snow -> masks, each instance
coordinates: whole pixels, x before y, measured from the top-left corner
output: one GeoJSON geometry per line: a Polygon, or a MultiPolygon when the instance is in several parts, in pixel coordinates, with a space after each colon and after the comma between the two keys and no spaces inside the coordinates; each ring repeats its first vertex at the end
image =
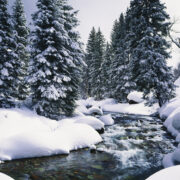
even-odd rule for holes
{"type": "Polygon", "coordinates": [[[31,111],[26,109],[0,109],[0,161],[7,160],[35,157],[48,156],[56,154],[67,154],[71,152],[69,151],[75,150],[80,148],[89,147],[93,145],[102,141],[101,136],[90,126],[85,123],[79,123],[77,116],[76,123],[74,119],[58,121],[51,120],[47,118],[43,117],[37,115],[31,111]]]}
{"type": "Polygon", "coordinates": [[[99,111],[100,113],[102,109],[102,112],[110,112],[121,113],[136,114],[149,115],[154,113],[157,111],[158,105],[156,104],[151,107],[146,106],[144,101],[138,104],[131,104],[131,105],[128,103],[115,103],[117,102],[113,99],[107,99],[100,101],[96,101],[92,98],[88,98],[87,100],[81,100],[77,101],[77,106],[78,104],[77,111],[82,113],[85,114],[92,114],[93,111],[90,111],[95,108],[99,109],[99,111]],[[87,107],[92,107],[88,109],[87,107]]]}
{"type": "Polygon", "coordinates": [[[129,93],[127,97],[128,100],[130,101],[131,100],[135,102],[139,103],[143,102],[143,93],[142,92],[134,91],[130,93],[129,93]]]}
{"type": "Polygon", "coordinates": [[[9,76],[8,70],[5,68],[4,67],[1,71],[1,74],[5,76],[9,76]]]}
{"type": "Polygon", "coordinates": [[[96,114],[99,115],[103,115],[103,112],[101,108],[102,107],[94,106],[92,107],[87,110],[87,114],[90,115],[96,114]]]}
{"type": "Polygon", "coordinates": [[[178,180],[180,179],[180,175],[179,170],[180,172],[180,166],[178,166],[180,165],[164,169],[154,174],[145,180],[178,180]]]}
{"type": "Polygon", "coordinates": [[[0,180],[13,180],[13,179],[5,174],[4,174],[0,172],[0,180]]]}
{"type": "Polygon", "coordinates": [[[107,115],[101,116],[100,119],[105,125],[113,125],[114,124],[114,120],[112,118],[111,114],[109,114],[107,115]]]}
{"type": "Polygon", "coordinates": [[[84,116],[80,117],[75,117],[75,121],[73,122],[78,123],[87,124],[97,130],[105,129],[104,128],[104,123],[95,117],[89,116],[84,116]]]}
{"type": "Polygon", "coordinates": [[[146,106],[144,103],[136,104],[131,105],[127,103],[124,103],[120,104],[114,104],[110,105],[108,104],[103,106],[102,108],[104,111],[111,112],[126,113],[131,114],[135,114],[150,115],[156,112],[156,111],[158,107],[158,106],[156,103],[154,106],[150,107],[146,106]]]}
{"type": "Polygon", "coordinates": [[[180,106],[180,98],[175,98],[173,99],[167,104],[162,107],[159,111],[160,117],[164,119],[168,117],[176,108],[180,106]]]}
{"type": "Polygon", "coordinates": [[[164,125],[167,129],[175,138],[176,142],[178,142],[179,143],[178,147],[175,151],[164,156],[163,161],[163,166],[166,167],[174,166],[176,163],[177,162],[179,163],[180,161],[180,78],[176,80],[175,85],[177,86],[176,89],[176,97],[159,109],[159,114],[161,118],[166,119],[164,123],[164,125]]]}

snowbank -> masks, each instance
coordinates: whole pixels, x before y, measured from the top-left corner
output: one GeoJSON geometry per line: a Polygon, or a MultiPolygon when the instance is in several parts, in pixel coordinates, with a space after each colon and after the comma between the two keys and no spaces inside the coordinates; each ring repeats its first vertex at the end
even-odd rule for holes
{"type": "MultiPolygon", "coordinates": [[[[166,119],[164,123],[164,125],[171,134],[176,138],[176,142],[180,143],[180,77],[175,83],[176,87],[177,85],[176,92],[176,98],[173,99],[168,103],[161,108],[160,107],[159,113],[160,117],[164,119],[166,119]]],[[[173,152],[166,155],[165,156],[163,159],[163,166],[166,167],[174,166],[176,163],[176,162],[180,163],[180,144],[179,144],[177,149],[173,152]]]]}
{"type": "Polygon", "coordinates": [[[105,125],[113,125],[114,124],[114,120],[112,118],[111,114],[109,114],[107,115],[101,116],[100,119],[105,125]]]}
{"type": "Polygon", "coordinates": [[[86,117],[81,116],[83,117],[76,117],[74,122],[77,123],[86,124],[92,127],[97,130],[105,129],[104,128],[104,123],[98,119],[94,117],[90,116],[84,116],[86,117]]]}
{"type": "MultiPolygon", "coordinates": [[[[95,108],[97,108],[99,112],[99,113],[96,114],[102,115],[104,111],[107,112],[114,112],[121,113],[136,114],[149,115],[155,113],[157,110],[158,106],[156,103],[154,106],[150,107],[146,106],[144,102],[144,101],[138,104],[132,104],[134,105],[127,103],[115,103],[117,102],[113,99],[107,99],[100,101],[96,101],[92,98],[88,98],[87,100],[81,100],[77,101],[78,108],[75,110],[78,111],[80,115],[80,113],[87,115],[88,113],[89,115],[93,114],[93,110],[91,113],[90,110],[95,108]],[[90,107],[89,109],[86,107],[90,107]]],[[[139,91],[138,94],[139,96],[139,91]]]]}
{"type": "Polygon", "coordinates": [[[10,160],[14,159],[34,157],[47,156],[57,154],[68,154],[71,150],[75,150],[80,148],[89,147],[93,145],[102,141],[102,139],[98,133],[91,127],[89,125],[76,122],[72,119],[60,121],[59,122],[52,120],[39,116],[32,112],[28,110],[12,109],[0,109],[0,160],[10,160]]]}
{"type": "Polygon", "coordinates": [[[166,119],[169,115],[170,116],[171,113],[178,107],[180,107],[180,98],[176,98],[172,99],[169,103],[165,104],[161,109],[160,107],[159,114],[162,119],[166,119]]]}
{"type": "Polygon", "coordinates": [[[108,105],[110,104],[105,105],[102,107],[103,111],[111,112],[126,113],[131,114],[135,114],[150,115],[156,112],[158,107],[158,106],[156,103],[154,106],[150,107],[147,106],[143,103],[137,104],[133,104],[131,105],[127,103],[123,103],[125,104],[116,104],[108,105]]]}
{"type": "Polygon", "coordinates": [[[179,174],[180,170],[180,166],[175,166],[173,167],[167,168],[160,171],[154,174],[150,177],[145,180],[179,180],[180,178],[180,172],[179,174]]]}
{"type": "Polygon", "coordinates": [[[14,180],[12,178],[2,173],[0,173],[0,180],[14,180]]]}
{"type": "Polygon", "coordinates": [[[142,92],[134,91],[130,93],[129,94],[127,97],[127,98],[129,101],[133,101],[137,103],[139,103],[143,102],[143,93],[142,92]]]}
{"type": "MultiPolygon", "coordinates": [[[[180,111],[180,107],[179,107],[175,109],[169,116],[164,123],[164,126],[168,128],[166,129],[175,137],[177,142],[180,143],[180,111]]],[[[163,166],[166,167],[174,166],[176,163],[176,162],[180,163],[180,144],[179,144],[178,148],[173,152],[169,154],[166,155],[163,160],[163,166]]]]}

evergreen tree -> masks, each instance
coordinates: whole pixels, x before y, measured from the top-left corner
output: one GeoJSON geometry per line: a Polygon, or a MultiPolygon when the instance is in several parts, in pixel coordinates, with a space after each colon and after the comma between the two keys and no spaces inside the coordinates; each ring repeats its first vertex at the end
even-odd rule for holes
{"type": "Polygon", "coordinates": [[[100,77],[102,84],[101,90],[102,92],[102,98],[108,97],[110,96],[110,92],[111,82],[112,84],[110,77],[110,70],[112,58],[112,48],[110,44],[108,43],[107,42],[105,51],[104,55],[104,59],[102,63],[101,70],[101,79],[100,77]]]}
{"type": "Polygon", "coordinates": [[[101,99],[102,97],[102,85],[103,83],[101,79],[101,75],[102,71],[101,70],[101,66],[103,62],[104,58],[105,44],[105,39],[100,29],[100,27],[98,31],[96,34],[95,47],[95,51],[93,61],[91,65],[90,66],[90,81],[92,89],[92,95],[97,99],[101,99]]]}
{"type": "Polygon", "coordinates": [[[75,107],[75,101],[77,98],[78,87],[79,77],[79,67],[76,67],[82,63],[80,55],[82,56],[81,51],[78,40],[78,34],[74,32],[74,27],[77,23],[77,21],[71,7],[67,4],[65,0],[38,0],[37,4],[38,10],[33,16],[34,23],[35,29],[33,33],[32,56],[32,62],[31,75],[29,81],[32,87],[32,100],[35,108],[38,114],[55,119],[57,119],[59,115],[65,114],[67,115],[71,115],[75,107]]]}
{"type": "Polygon", "coordinates": [[[91,77],[90,72],[92,72],[92,70],[90,70],[90,68],[92,64],[93,63],[94,63],[96,47],[96,32],[94,27],[93,27],[89,35],[88,41],[87,44],[85,57],[86,67],[84,69],[84,73],[83,78],[84,76],[85,91],[87,95],[88,96],[92,96],[92,90],[91,81],[91,77]]]}
{"type": "Polygon", "coordinates": [[[15,40],[17,45],[16,51],[15,51],[18,56],[19,60],[21,63],[21,70],[19,75],[20,81],[19,88],[18,86],[19,97],[17,97],[21,100],[25,99],[27,97],[28,93],[28,87],[26,81],[28,64],[29,58],[29,54],[27,48],[29,41],[28,43],[29,30],[27,26],[26,25],[26,21],[23,4],[21,0],[16,0],[13,7],[13,14],[12,18],[13,22],[13,28],[15,36],[15,40]]]}
{"type": "Polygon", "coordinates": [[[10,16],[7,10],[7,0],[0,0],[0,107],[4,107],[6,108],[15,106],[15,102],[17,98],[18,94],[18,86],[20,81],[19,78],[20,65],[21,65],[18,59],[18,55],[15,53],[16,45],[13,34],[12,29],[12,25],[10,21],[10,16]]]}
{"type": "Polygon", "coordinates": [[[68,74],[71,79],[71,80],[68,85],[70,89],[66,92],[68,98],[64,99],[66,105],[64,109],[64,110],[67,115],[71,115],[76,105],[74,101],[78,99],[79,95],[79,91],[80,81],[82,77],[82,69],[85,65],[84,60],[84,53],[82,49],[82,44],[80,41],[80,37],[79,32],[78,32],[74,30],[79,24],[79,22],[76,16],[77,16],[78,11],[74,11],[72,7],[71,6],[67,4],[67,0],[58,0],[58,5],[60,9],[62,8],[63,15],[60,17],[65,19],[64,23],[64,27],[67,32],[68,36],[69,36],[66,47],[68,51],[69,55],[69,58],[71,58],[72,62],[68,62],[68,74]]]}
{"type": "Polygon", "coordinates": [[[130,77],[129,68],[129,62],[127,50],[126,39],[126,25],[125,21],[124,16],[125,15],[121,14],[119,20],[120,21],[115,21],[115,22],[112,33],[112,40],[113,54],[113,58],[111,66],[111,75],[112,85],[111,96],[121,102],[126,102],[127,100],[127,95],[129,94],[130,88],[129,75],[130,77]]]}
{"type": "Polygon", "coordinates": [[[133,75],[132,79],[137,85],[138,90],[143,91],[145,97],[151,92],[153,93],[155,98],[159,100],[159,105],[161,106],[171,98],[173,97],[173,91],[174,87],[173,82],[173,76],[171,72],[171,69],[167,66],[166,61],[170,56],[168,50],[170,46],[166,39],[168,34],[169,22],[168,24],[169,16],[165,10],[165,6],[158,0],[132,0],[131,3],[130,8],[128,13],[130,21],[130,31],[129,36],[130,42],[130,67],[133,75]]]}

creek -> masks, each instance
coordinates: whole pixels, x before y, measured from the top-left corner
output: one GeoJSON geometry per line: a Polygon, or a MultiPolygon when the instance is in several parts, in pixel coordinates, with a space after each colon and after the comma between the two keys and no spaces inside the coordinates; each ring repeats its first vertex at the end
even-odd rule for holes
{"type": "Polygon", "coordinates": [[[104,141],[97,145],[97,151],[92,154],[88,148],[72,152],[68,155],[61,155],[49,157],[16,160],[2,163],[0,165],[0,171],[10,176],[16,180],[93,180],[144,180],[152,174],[163,168],[161,163],[164,155],[174,150],[176,144],[172,137],[168,134],[162,124],[161,120],[155,117],[139,115],[122,114],[112,113],[112,116],[115,121],[114,125],[106,127],[105,132],[102,136],[104,141]]]}

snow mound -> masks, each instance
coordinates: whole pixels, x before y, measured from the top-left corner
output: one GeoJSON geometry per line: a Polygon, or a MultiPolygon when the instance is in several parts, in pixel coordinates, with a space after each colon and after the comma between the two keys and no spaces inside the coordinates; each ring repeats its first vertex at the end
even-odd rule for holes
{"type": "Polygon", "coordinates": [[[14,179],[2,173],[0,173],[0,180],[14,180],[14,179]]]}
{"type": "Polygon", "coordinates": [[[102,141],[102,139],[100,136],[93,128],[86,124],[75,122],[72,119],[59,121],[59,122],[52,120],[39,116],[28,110],[10,109],[0,109],[0,160],[10,160],[15,159],[35,157],[48,156],[58,154],[68,154],[71,150],[75,150],[80,148],[89,147],[93,145],[102,141]]]}
{"type": "Polygon", "coordinates": [[[135,101],[133,102],[139,103],[143,102],[143,93],[142,92],[134,91],[130,93],[129,93],[127,97],[128,100],[131,101],[135,101]]]}
{"type": "Polygon", "coordinates": [[[179,180],[180,178],[180,172],[179,174],[180,170],[180,166],[178,166],[180,165],[164,169],[154,174],[145,180],[179,180]]]}
{"type": "Polygon", "coordinates": [[[99,106],[94,106],[90,108],[89,108],[86,114],[89,115],[103,115],[103,112],[100,106],[98,107],[99,106]]]}
{"type": "Polygon", "coordinates": [[[86,115],[102,115],[103,113],[103,112],[100,105],[99,106],[99,101],[95,101],[93,98],[89,98],[85,100],[79,100],[76,102],[78,106],[76,109],[76,112],[85,114],[86,115]]]}
{"type": "MultiPolygon", "coordinates": [[[[157,112],[158,104],[155,104],[151,107],[146,106],[144,101],[138,104],[134,104],[130,105],[129,103],[118,103],[113,99],[107,99],[99,101],[95,101],[93,98],[89,98],[85,100],[78,100],[77,103],[76,114],[78,114],[82,116],[82,114],[87,115],[92,115],[93,113],[101,115],[104,113],[102,112],[108,112],[123,113],[136,114],[149,115],[154,113],[157,112]]],[[[141,94],[143,93],[138,92],[137,92],[139,96],[139,93],[141,94]]],[[[139,103],[140,101],[140,96],[139,98],[139,103]]]]}
{"type": "Polygon", "coordinates": [[[114,124],[114,120],[112,118],[111,114],[109,114],[107,115],[101,116],[100,119],[105,125],[113,125],[114,124]]]}
{"type": "Polygon", "coordinates": [[[165,104],[161,109],[160,107],[159,114],[162,119],[168,118],[167,117],[178,107],[180,107],[180,99],[179,98],[175,98],[173,99],[167,104],[165,104]]]}
{"type": "Polygon", "coordinates": [[[94,117],[90,116],[87,116],[83,117],[79,117],[75,118],[75,123],[87,124],[88,125],[97,130],[105,129],[104,128],[104,123],[102,122],[98,119],[94,117]]]}
{"type": "Polygon", "coordinates": [[[168,117],[164,123],[164,125],[172,135],[176,137],[180,131],[180,107],[178,108],[176,108],[168,117]]]}

